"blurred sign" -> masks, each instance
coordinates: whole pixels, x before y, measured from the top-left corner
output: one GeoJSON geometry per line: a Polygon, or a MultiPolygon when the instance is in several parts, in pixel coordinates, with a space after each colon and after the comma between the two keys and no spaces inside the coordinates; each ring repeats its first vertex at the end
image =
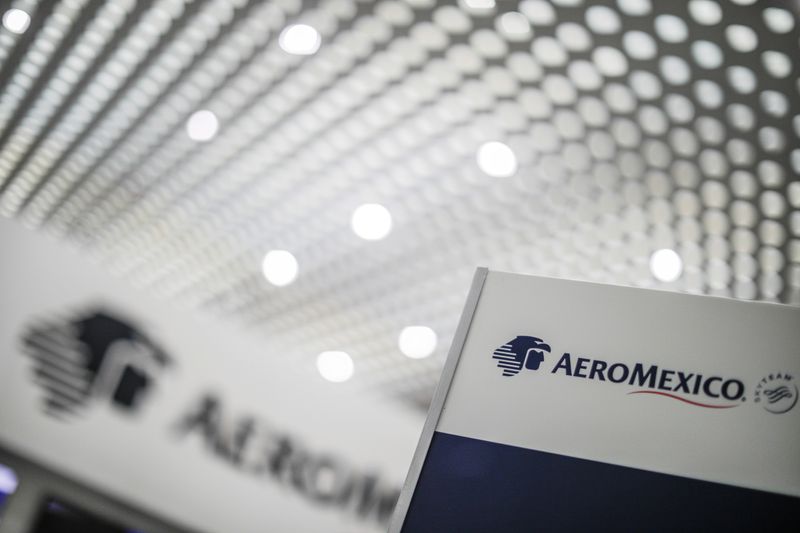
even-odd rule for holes
{"type": "MultiPolygon", "coordinates": [[[[370,532],[384,530],[419,433],[421,418],[401,407],[372,397],[368,402],[352,387],[327,384],[313,371],[301,373],[299,358],[286,358],[267,338],[143,295],[111,277],[70,247],[8,221],[0,221],[0,240],[4,250],[0,280],[0,446],[160,518],[195,531],[257,533],[267,530],[303,532],[333,531],[370,532]]],[[[313,369],[313,353],[306,363],[313,369]]]]}
{"type": "Polygon", "coordinates": [[[704,530],[748,531],[780,529],[800,506],[800,409],[797,405],[800,368],[800,308],[491,272],[480,269],[478,274],[389,532],[481,531],[526,532],[534,530],[704,530]]]}
{"type": "MultiPolygon", "coordinates": [[[[128,319],[119,319],[119,314],[101,309],[92,309],[73,316],[38,319],[22,335],[22,343],[32,362],[32,380],[42,389],[44,413],[63,421],[71,420],[84,410],[89,399],[104,400],[123,412],[136,412],[153,380],[172,358],[128,319]]],[[[374,473],[362,474],[335,455],[312,452],[295,437],[276,428],[258,416],[250,414],[234,419],[226,412],[223,397],[215,393],[204,392],[175,423],[171,433],[164,427],[164,438],[198,435],[212,455],[224,461],[243,475],[257,475],[283,484],[314,503],[341,508],[382,524],[388,521],[399,492],[374,473]]]]}

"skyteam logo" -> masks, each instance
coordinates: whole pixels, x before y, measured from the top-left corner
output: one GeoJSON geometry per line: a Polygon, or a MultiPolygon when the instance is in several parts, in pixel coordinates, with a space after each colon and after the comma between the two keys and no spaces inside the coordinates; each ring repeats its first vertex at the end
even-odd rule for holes
{"type": "Polygon", "coordinates": [[[772,373],[762,379],[758,384],[755,391],[755,402],[761,404],[769,412],[776,414],[781,414],[789,411],[798,403],[798,389],[793,376],[787,373],[772,373]]]}
{"type": "Polygon", "coordinates": [[[551,347],[540,338],[529,336],[518,336],[494,351],[493,359],[497,360],[497,366],[502,369],[502,375],[506,377],[516,376],[523,368],[536,371],[544,360],[544,352],[551,352],[551,347]]]}

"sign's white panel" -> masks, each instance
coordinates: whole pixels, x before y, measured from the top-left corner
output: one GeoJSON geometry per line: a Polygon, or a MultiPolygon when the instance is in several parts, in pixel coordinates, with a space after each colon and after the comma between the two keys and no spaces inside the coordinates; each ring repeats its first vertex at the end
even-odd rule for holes
{"type": "Polygon", "coordinates": [[[800,408],[797,404],[800,369],[800,308],[491,272],[473,293],[480,293],[473,315],[462,320],[466,338],[451,353],[440,397],[442,409],[433,413],[415,460],[401,503],[393,528],[412,533],[441,530],[522,532],[535,530],[770,530],[795,515],[800,503],[800,408]]]}
{"type": "Polygon", "coordinates": [[[583,458],[779,492],[800,496],[800,407],[784,413],[770,413],[768,409],[792,406],[796,402],[800,371],[800,310],[783,306],[558,280],[489,272],[437,431],[583,458]],[[527,362],[539,358],[538,369],[520,368],[518,373],[508,373],[498,350],[510,352],[531,348],[527,362]],[[771,406],[765,392],[757,393],[763,379],[762,392],[786,384],[788,397],[771,406]],[[539,350],[523,337],[538,337],[546,348],[539,350]]]}

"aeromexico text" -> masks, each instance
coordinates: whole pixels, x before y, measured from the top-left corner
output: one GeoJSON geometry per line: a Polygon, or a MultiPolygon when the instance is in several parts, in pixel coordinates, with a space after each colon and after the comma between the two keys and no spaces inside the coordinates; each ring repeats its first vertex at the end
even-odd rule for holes
{"type": "Polygon", "coordinates": [[[573,356],[568,352],[563,354],[551,371],[552,374],[561,374],[572,377],[626,384],[655,390],[692,395],[700,395],[715,399],[723,398],[730,401],[744,400],[745,386],[740,379],[668,369],[650,364],[636,363],[632,365],[617,362],[611,364],[604,360],[573,356]]]}

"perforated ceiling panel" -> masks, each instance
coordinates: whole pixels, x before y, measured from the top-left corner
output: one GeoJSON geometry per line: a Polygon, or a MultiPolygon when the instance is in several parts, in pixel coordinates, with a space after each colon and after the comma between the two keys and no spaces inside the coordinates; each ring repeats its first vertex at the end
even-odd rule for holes
{"type": "Polygon", "coordinates": [[[126,278],[149,289],[250,325],[271,338],[275,357],[292,358],[315,380],[317,353],[339,349],[353,356],[355,372],[350,384],[426,404],[438,375],[475,266],[554,276],[800,304],[800,33],[796,2],[603,0],[556,0],[433,2],[182,0],[44,1],[21,0],[0,5],[30,13],[29,27],[19,11],[5,17],[0,44],[0,211],[84,246],[126,278]],[[363,240],[350,229],[351,214],[363,203],[380,203],[392,214],[392,231],[382,240],[363,240]],[[439,336],[433,357],[411,360],[397,349],[398,333],[407,325],[429,325],[439,336]],[[272,249],[291,251],[300,266],[296,281],[280,288],[265,281],[261,260],[272,249]],[[278,36],[294,22],[313,26],[322,37],[316,54],[297,55],[278,36]],[[676,281],[657,281],[651,269],[651,254],[661,248],[676,250],[684,268],[676,281]],[[187,120],[199,109],[200,133],[187,134],[187,120]]]}

